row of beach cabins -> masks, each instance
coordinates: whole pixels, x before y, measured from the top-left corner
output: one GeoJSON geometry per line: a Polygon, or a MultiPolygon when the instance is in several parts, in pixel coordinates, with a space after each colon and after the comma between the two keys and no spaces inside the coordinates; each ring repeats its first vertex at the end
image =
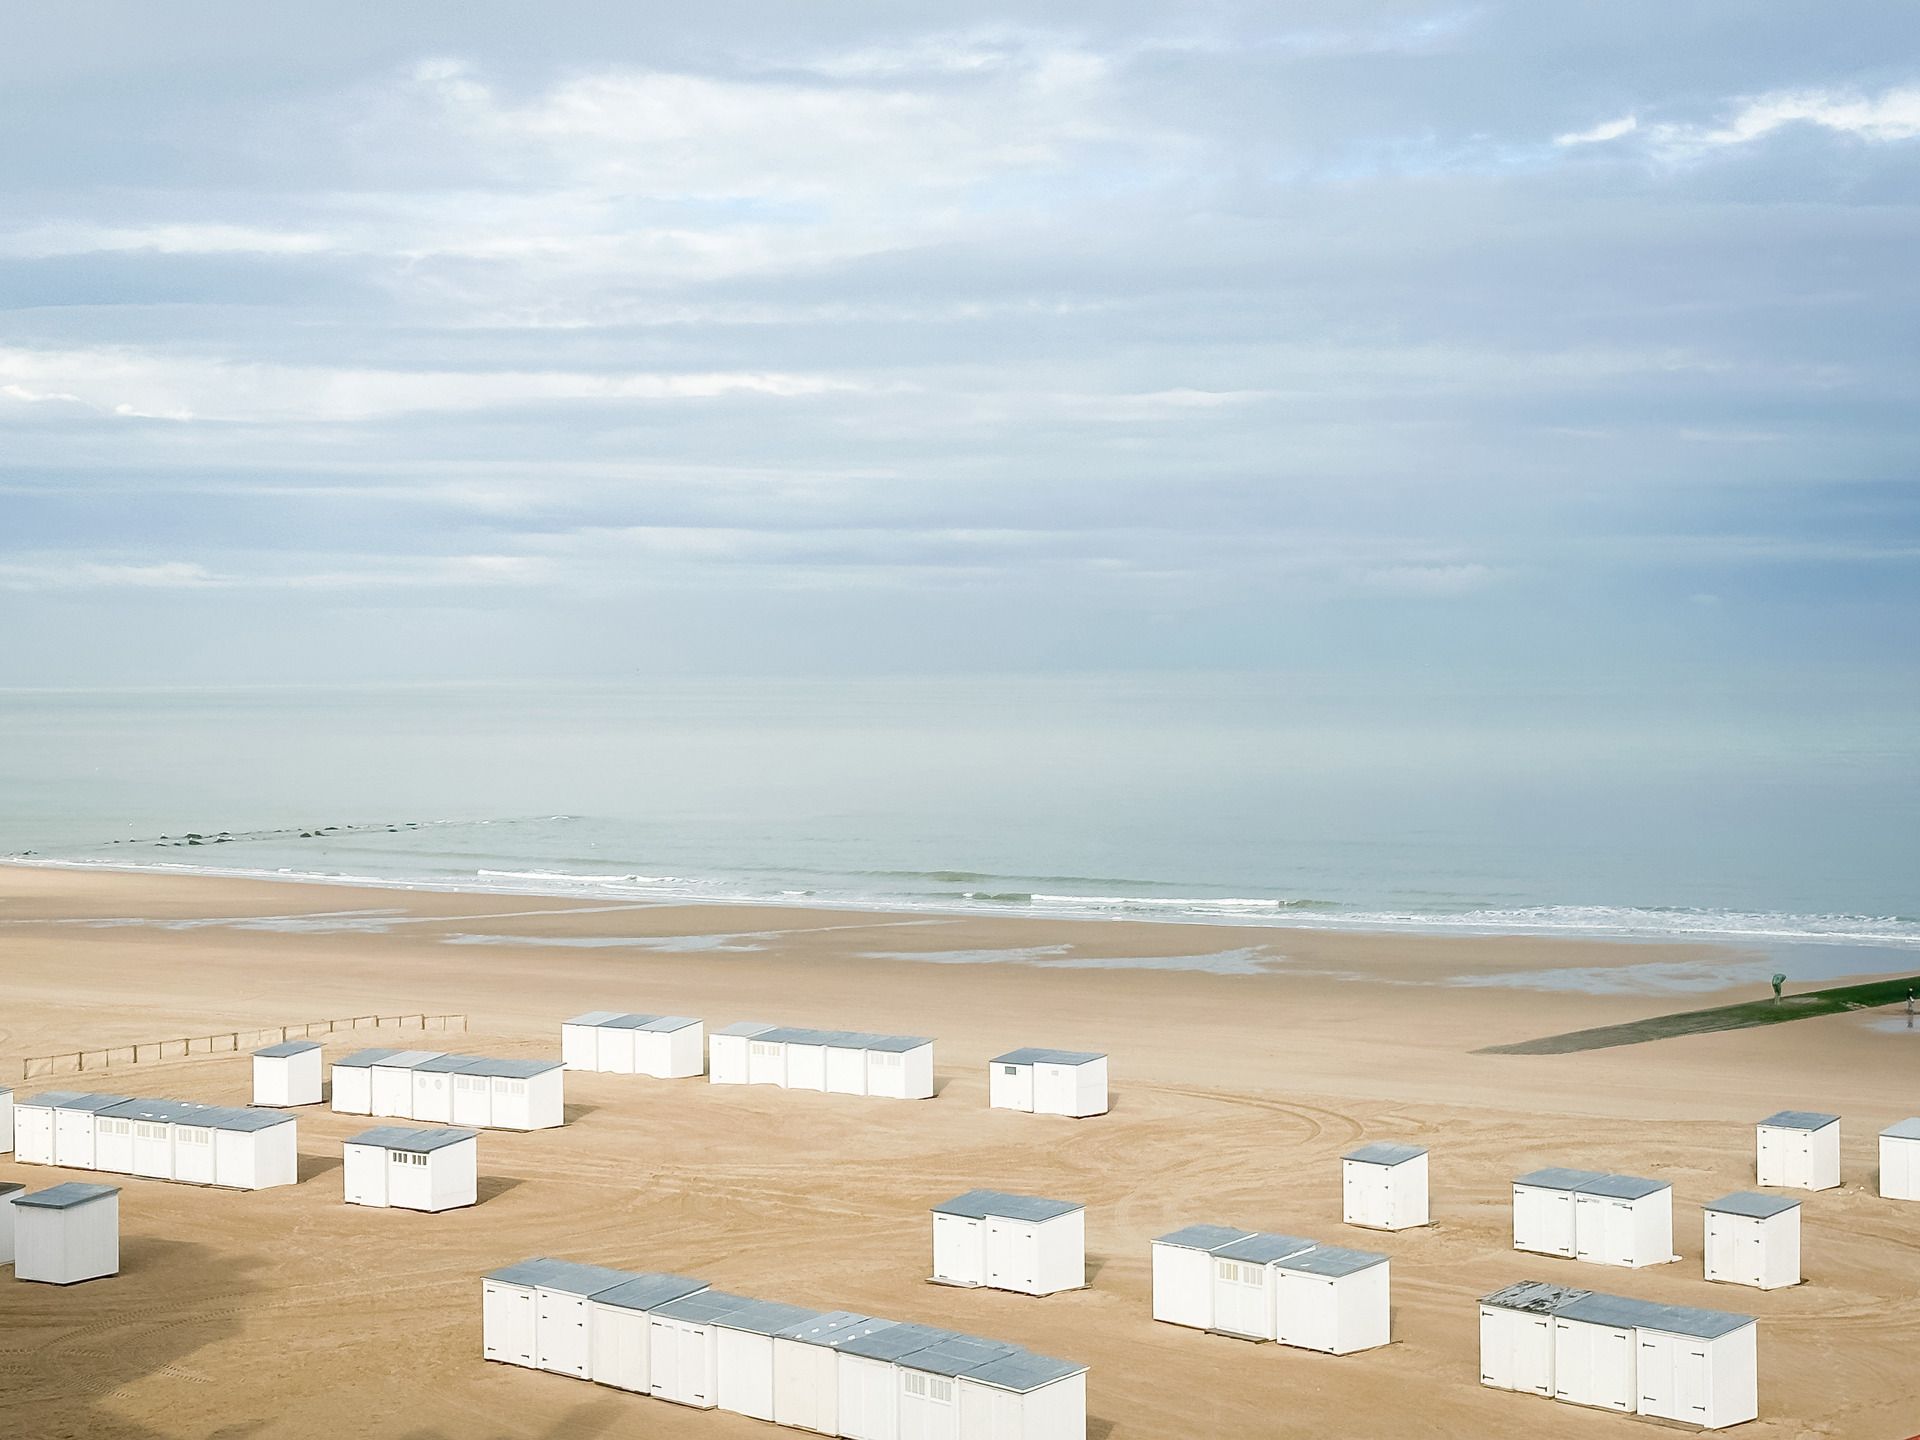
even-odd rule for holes
{"type": "MultiPolygon", "coordinates": [[[[487,1276],[482,1290],[485,1357],[853,1439],[1083,1440],[1086,1369],[953,1331],[721,1294],[696,1281],[539,1258],[487,1276]]],[[[563,1125],[566,1069],[899,1098],[932,1098],[932,1042],[923,1038],[742,1023],[712,1033],[688,1018],[593,1011],[563,1023],[561,1060],[511,1060],[419,1050],[365,1049],[331,1063],[333,1110],[427,1122],[435,1128],[379,1126],[343,1141],[343,1198],[351,1204],[438,1211],[476,1203],[479,1129],[533,1130],[563,1125]]],[[[1720,1429],[1757,1416],[1757,1322],[1749,1315],[1665,1305],[1528,1279],[1480,1300],[1481,1383],[1589,1406],[1720,1429]]],[[[324,1052],[314,1041],[269,1046],[253,1055],[254,1109],[57,1090],[18,1103],[0,1089],[0,1145],[22,1161],[253,1190],[297,1182],[296,1119],[277,1107],[322,1103],[324,1052]]],[[[1152,1314],[1158,1322],[1345,1355],[1391,1342],[1390,1258],[1286,1235],[1201,1223],[1151,1242],[1152,1314]]],[[[932,1282],[1046,1295],[1085,1288],[1085,1207],[1073,1202],[978,1189],[932,1207],[932,1282]]],[[[1673,1262],[1671,1188],[1664,1181],[1550,1166],[1512,1182],[1514,1249],[1630,1269],[1673,1262]]],[[[0,1244],[19,1278],[65,1284],[118,1272],[118,1189],[73,1182],[35,1194],[0,1186],[0,1244]]],[[[1800,1283],[1799,1203],[1786,1197],[1742,1191],[1705,1205],[1705,1278],[1769,1290],[1800,1283]]],[[[1375,1142],[1342,1156],[1342,1217],[1347,1224],[1391,1232],[1430,1224],[1428,1152],[1419,1146],[1375,1142]]],[[[996,1107],[1087,1117],[1108,1110],[1106,1055],[1024,1048],[991,1061],[988,1102],[996,1107]]],[[[1756,1125],[1756,1184],[1816,1191],[1840,1184],[1840,1121],[1833,1115],[1783,1110],[1756,1125]]],[[[1920,1118],[1881,1132],[1881,1195],[1920,1201],[1920,1118]]]]}

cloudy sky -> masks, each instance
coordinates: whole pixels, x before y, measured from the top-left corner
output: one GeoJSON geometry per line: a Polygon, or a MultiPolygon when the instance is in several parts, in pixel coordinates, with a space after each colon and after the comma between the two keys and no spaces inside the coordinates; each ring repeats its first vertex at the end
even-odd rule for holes
{"type": "Polygon", "coordinates": [[[1910,3],[1652,4],[947,4],[44,6],[15,9],[0,80],[0,684],[1145,668],[1420,667],[1526,678],[1716,665],[1910,674],[1920,603],[1920,7],[1910,3]]]}

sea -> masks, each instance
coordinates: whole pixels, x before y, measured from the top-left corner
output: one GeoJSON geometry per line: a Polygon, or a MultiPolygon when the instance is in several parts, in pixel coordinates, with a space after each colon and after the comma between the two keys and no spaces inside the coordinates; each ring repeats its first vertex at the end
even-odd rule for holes
{"type": "Polygon", "coordinates": [[[1850,973],[1920,961],[1920,727],[1905,693],[1836,702],[1817,687],[1681,686],[1526,693],[1429,677],[1389,688],[1339,676],[1260,673],[515,682],[495,684],[0,691],[0,856],[44,862],[665,902],[757,902],[916,911],[1470,934],[1721,941],[1779,957],[1790,973],[1850,973]]]}

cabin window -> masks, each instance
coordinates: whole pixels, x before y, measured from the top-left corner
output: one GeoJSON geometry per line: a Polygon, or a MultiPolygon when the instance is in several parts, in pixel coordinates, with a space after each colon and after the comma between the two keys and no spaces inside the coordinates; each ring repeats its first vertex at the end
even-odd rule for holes
{"type": "Polygon", "coordinates": [[[210,1132],[207,1128],[193,1127],[180,1127],[177,1131],[177,1138],[184,1143],[197,1144],[205,1144],[210,1142],[210,1132]]]}
{"type": "Polygon", "coordinates": [[[777,1043],[757,1042],[751,1042],[750,1050],[753,1055],[759,1057],[772,1057],[780,1054],[781,1046],[777,1043]]]}
{"type": "Polygon", "coordinates": [[[953,1382],[946,1378],[910,1371],[904,1376],[906,1394],[943,1404],[951,1403],[953,1382]]]}
{"type": "Polygon", "coordinates": [[[518,1096],[526,1094],[526,1080],[514,1079],[506,1079],[501,1081],[500,1086],[501,1092],[510,1096],[518,1096]]]}
{"type": "Polygon", "coordinates": [[[1015,1065],[1010,1064],[1003,1066],[1003,1074],[1007,1076],[1017,1076],[1019,1072],[1019,1067],[1015,1065]]]}
{"type": "Polygon", "coordinates": [[[1223,1282],[1259,1287],[1263,1287],[1265,1279],[1265,1267],[1229,1261],[1219,1261],[1219,1277],[1223,1282]]]}
{"type": "Polygon", "coordinates": [[[883,1067],[898,1068],[902,1062],[902,1056],[896,1052],[870,1052],[870,1062],[883,1067]]]}

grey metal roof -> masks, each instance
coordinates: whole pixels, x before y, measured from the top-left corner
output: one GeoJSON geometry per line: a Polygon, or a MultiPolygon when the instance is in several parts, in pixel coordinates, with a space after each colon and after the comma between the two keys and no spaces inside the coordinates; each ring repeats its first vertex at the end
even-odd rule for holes
{"type": "Polygon", "coordinates": [[[555,1060],[509,1059],[476,1056],[462,1069],[462,1073],[500,1078],[526,1078],[563,1068],[563,1062],[555,1060]]]}
{"type": "Polygon", "coordinates": [[[1707,1211],[1731,1214],[1764,1219],[1798,1207],[1800,1202],[1794,1199],[1751,1192],[1735,1192],[1707,1204],[1703,1208],[1707,1211]]]}
{"type": "Polygon", "coordinates": [[[967,1372],[964,1378],[970,1381],[989,1385],[1016,1393],[1027,1393],[1087,1371],[1087,1366],[1045,1357],[1022,1350],[967,1372]]]}
{"type": "Polygon", "coordinates": [[[414,1153],[427,1153],[476,1138],[476,1131],[452,1127],[418,1129],[396,1126],[373,1127],[350,1138],[343,1143],[377,1146],[384,1149],[414,1153]]]}
{"type": "Polygon", "coordinates": [[[171,1123],[187,1121],[213,1108],[199,1103],[161,1099],[135,1098],[98,1113],[111,1118],[161,1123],[171,1123]]]}
{"type": "Polygon", "coordinates": [[[1082,1065],[1106,1058],[1105,1052],[1078,1052],[1038,1047],[1024,1047],[995,1057],[990,1063],[997,1064],[1031,1065],[1041,1063],[1072,1065],[1082,1065]]]}
{"type": "Polygon", "coordinates": [[[18,1206],[59,1210],[71,1208],[118,1193],[121,1187],[82,1182],[66,1182],[44,1190],[18,1196],[13,1203],[18,1206]]]}
{"type": "Polygon", "coordinates": [[[872,1037],[864,1048],[874,1051],[903,1053],[932,1044],[932,1038],[906,1035],[881,1035],[872,1037]]]}
{"type": "Polygon", "coordinates": [[[1349,1161],[1389,1166],[1401,1164],[1428,1153],[1426,1147],[1411,1144],[1392,1142],[1375,1142],[1346,1153],[1342,1158],[1349,1161]]]}
{"type": "Polygon", "coordinates": [[[1263,1265],[1310,1250],[1317,1243],[1309,1239],[1266,1232],[1257,1232],[1214,1249],[1212,1253],[1218,1258],[1263,1265]]]}
{"type": "Polygon", "coordinates": [[[1578,1191],[1584,1189],[1593,1182],[1606,1178],[1605,1172],[1600,1172],[1557,1167],[1547,1167],[1515,1178],[1513,1184],[1547,1189],[1578,1191]]]}
{"type": "Polygon", "coordinates": [[[1910,1118],[1899,1121],[1880,1132],[1884,1138],[1920,1139],[1920,1118],[1910,1118]]]}
{"type": "Polygon", "coordinates": [[[712,1032],[716,1036],[730,1036],[753,1037],[762,1035],[778,1027],[764,1022],[735,1022],[712,1032]]]}
{"type": "Polygon", "coordinates": [[[1225,1245],[1247,1237],[1253,1233],[1235,1227],[1206,1224],[1194,1224],[1155,1238],[1152,1243],[1209,1252],[1214,1251],[1225,1245]]]}
{"type": "Polygon", "coordinates": [[[354,1052],[331,1063],[336,1068],[369,1068],[386,1058],[403,1052],[388,1048],[375,1047],[354,1052]]]}
{"type": "Polygon", "coordinates": [[[646,1272],[608,1290],[596,1293],[593,1298],[595,1303],[608,1304],[631,1310],[650,1311],[661,1305],[707,1289],[707,1282],[664,1272],[646,1272]]]}
{"type": "Polygon", "coordinates": [[[715,1324],[723,1328],[771,1337],[791,1327],[819,1317],[821,1312],[805,1307],[774,1301],[763,1300],[745,1306],[716,1319],[715,1324]]]}
{"type": "Polygon", "coordinates": [[[751,1298],[729,1293],[710,1290],[703,1290],[657,1305],[652,1312],[655,1316],[702,1324],[712,1323],[734,1311],[759,1303],[751,1298]]]}
{"type": "Polygon", "coordinates": [[[659,1017],[644,1013],[620,1013],[601,1023],[603,1028],[616,1029],[638,1029],[643,1028],[659,1017]]]}
{"type": "Polygon", "coordinates": [[[25,1108],[63,1108],[73,1101],[82,1098],[85,1092],[61,1090],[41,1092],[30,1099],[17,1103],[25,1108]]]}
{"type": "Polygon", "coordinates": [[[563,1025],[598,1026],[618,1017],[621,1012],[601,1010],[585,1012],[563,1021],[563,1025]]]}
{"type": "Polygon", "coordinates": [[[841,1343],[892,1325],[896,1322],[847,1311],[829,1311],[814,1316],[778,1332],[778,1338],[836,1349],[841,1343]]]}
{"type": "Polygon", "coordinates": [[[1755,1322],[1753,1316],[1732,1312],[1723,1312],[1672,1305],[1653,1306],[1657,1313],[1640,1322],[1640,1328],[1704,1339],[1712,1339],[1733,1332],[1755,1322]]]}
{"type": "Polygon", "coordinates": [[[1019,1346],[967,1335],[955,1335],[926,1348],[901,1356],[896,1362],[901,1368],[940,1375],[956,1376],[1019,1353],[1019,1346]]]}
{"type": "Polygon", "coordinates": [[[1623,1175],[1607,1175],[1579,1187],[1578,1193],[1596,1195],[1609,1198],[1636,1200],[1671,1188],[1670,1184],[1643,1178],[1623,1175]]]}
{"type": "Polygon", "coordinates": [[[1514,1283],[1481,1298],[1480,1304],[1511,1310],[1542,1314],[1552,1314],[1569,1302],[1592,1293],[1581,1289],[1545,1282],[1527,1280],[1514,1283]]]}
{"type": "Polygon", "coordinates": [[[545,1257],[537,1257],[487,1274],[486,1279],[583,1296],[595,1295],[633,1278],[633,1272],[545,1257]]]}
{"type": "Polygon", "coordinates": [[[269,1109],[230,1107],[209,1107],[205,1111],[183,1122],[220,1130],[243,1132],[256,1132],[295,1122],[296,1118],[288,1113],[269,1109]]]}
{"type": "Polygon", "coordinates": [[[949,1339],[959,1338],[957,1332],[915,1323],[901,1323],[845,1341],[837,1347],[843,1353],[883,1361],[894,1361],[949,1339]]]}
{"type": "Polygon", "coordinates": [[[1388,1262],[1388,1255],[1330,1246],[1319,1246],[1307,1252],[1281,1261],[1281,1268],[1302,1273],[1333,1278],[1354,1274],[1388,1262]]]}
{"type": "Polygon", "coordinates": [[[1782,1110],[1757,1123],[1768,1127],[1815,1131],[1838,1122],[1840,1116],[1818,1112],[1782,1110]]]}
{"type": "Polygon", "coordinates": [[[444,1052],[424,1050],[400,1050],[391,1052],[374,1063],[377,1068],[404,1069],[412,1069],[431,1060],[439,1059],[444,1052]]]}
{"type": "Polygon", "coordinates": [[[294,1055],[322,1049],[321,1043],[310,1040],[299,1040],[283,1042],[254,1051],[253,1056],[263,1058],[286,1058],[294,1055]]]}
{"type": "Polygon", "coordinates": [[[1621,1328],[1637,1328],[1655,1316],[1663,1307],[1653,1302],[1592,1291],[1561,1306],[1554,1313],[1564,1319],[1621,1328]]]}
{"type": "Polygon", "coordinates": [[[701,1024],[700,1020],[694,1017],[676,1016],[656,1016],[649,1020],[641,1029],[654,1033],[672,1033],[701,1024]]]}
{"type": "Polygon", "coordinates": [[[982,1189],[977,1189],[930,1207],[933,1212],[976,1218],[996,1217],[1037,1222],[1047,1221],[1085,1208],[1080,1204],[982,1189]]]}
{"type": "Polygon", "coordinates": [[[465,1073],[478,1057],[461,1054],[443,1054],[413,1067],[416,1073],[465,1073]]]}
{"type": "Polygon", "coordinates": [[[826,1044],[831,1037],[842,1032],[830,1032],[791,1026],[782,1026],[769,1029],[754,1037],[768,1043],[826,1044]]]}

